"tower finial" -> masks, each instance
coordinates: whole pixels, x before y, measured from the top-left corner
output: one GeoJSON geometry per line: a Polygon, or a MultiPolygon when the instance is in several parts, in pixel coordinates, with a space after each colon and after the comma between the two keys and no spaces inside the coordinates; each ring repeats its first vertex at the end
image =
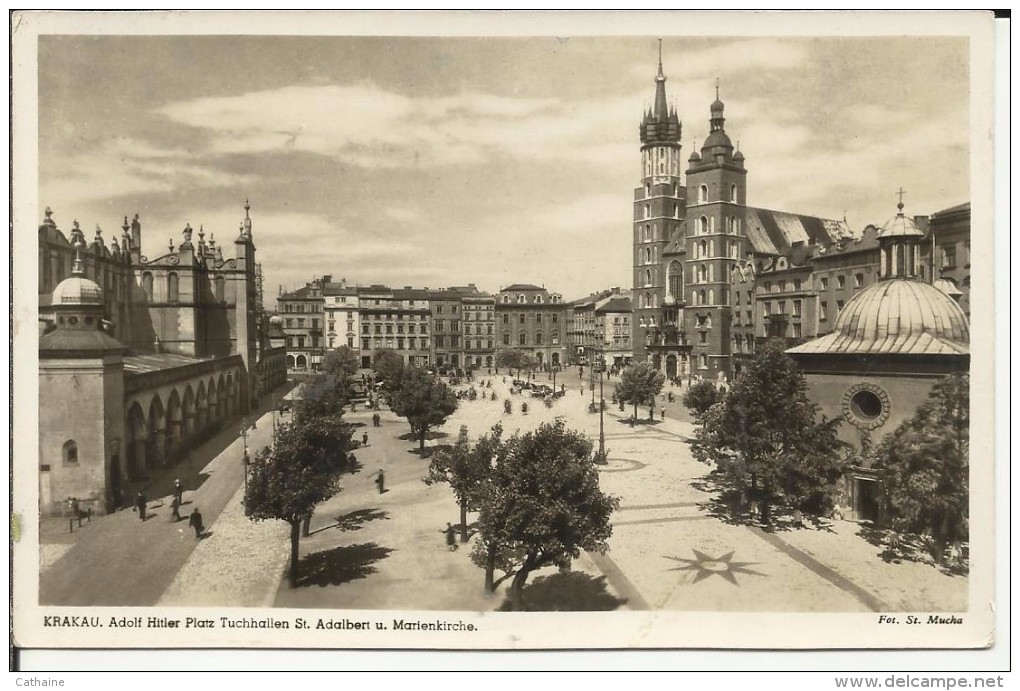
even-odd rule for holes
{"type": "Polygon", "coordinates": [[[720,78],[716,77],[715,83],[716,97],[716,101],[720,100],[719,98],[720,78]]]}
{"type": "Polygon", "coordinates": [[[658,40],[658,73],[657,78],[664,79],[664,75],[662,61],[662,40],[660,37],[658,40]]]}
{"type": "Polygon", "coordinates": [[[899,215],[902,215],[903,210],[904,206],[903,201],[903,195],[907,192],[901,188],[896,192],[899,198],[899,201],[897,205],[899,215]]]}
{"type": "Polygon", "coordinates": [[[81,250],[85,244],[77,221],[75,219],[74,224],[75,230],[73,244],[75,248],[75,259],[72,268],[72,275],[82,276],[85,274],[81,257],[81,250]]]}

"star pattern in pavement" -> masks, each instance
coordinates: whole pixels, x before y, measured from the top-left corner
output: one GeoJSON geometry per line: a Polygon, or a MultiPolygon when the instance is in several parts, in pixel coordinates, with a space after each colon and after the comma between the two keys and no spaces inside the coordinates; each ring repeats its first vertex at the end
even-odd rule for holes
{"type": "Polygon", "coordinates": [[[712,557],[705,554],[696,549],[691,549],[697,558],[691,559],[676,557],[664,557],[684,565],[669,570],[682,571],[695,571],[694,584],[713,575],[717,575],[736,585],[740,585],[734,576],[738,573],[764,576],[767,575],[746,567],[756,565],[758,562],[736,562],[732,561],[734,550],[720,557],[712,557]]]}

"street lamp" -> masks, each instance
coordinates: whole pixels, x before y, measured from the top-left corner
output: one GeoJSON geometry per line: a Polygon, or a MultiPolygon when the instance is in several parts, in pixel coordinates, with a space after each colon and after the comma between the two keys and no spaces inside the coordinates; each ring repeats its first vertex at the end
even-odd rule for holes
{"type": "Polygon", "coordinates": [[[246,421],[243,421],[240,430],[243,443],[243,454],[242,458],[243,466],[243,479],[245,494],[247,493],[248,475],[248,468],[250,463],[247,439],[247,430],[246,421]]]}
{"type": "Polygon", "coordinates": [[[604,424],[604,380],[603,373],[605,366],[604,358],[600,353],[598,363],[600,375],[599,381],[600,385],[599,418],[600,422],[599,445],[599,449],[595,461],[598,464],[607,464],[605,445],[604,424]]]}

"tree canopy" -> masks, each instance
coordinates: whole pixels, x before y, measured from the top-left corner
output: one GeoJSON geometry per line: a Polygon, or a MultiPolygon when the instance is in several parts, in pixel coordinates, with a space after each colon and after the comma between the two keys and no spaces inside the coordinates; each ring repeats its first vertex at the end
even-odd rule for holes
{"type": "Polygon", "coordinates": [[[298,545],[300,526],[303,519],[312,514],[317,504],[331,498],[341,491],[340,475],[353,469],[349,462],[349,452],[353,446],[351,439],[353,427],[339,422],[339,416],[306,414],[295,418],[292,423],[280,425],[277,429],[273,447],[268,447],[257,453],[248,470],[249,476],[244,497],[245,515],[255,521],[274,519],[288,522],[291,527],[291,555],[289,577],[292,586],[296,583],[298,572],[298,545]]]}
{"type": "Polygon", "coordinates": [[[397,352],[391,349],[381,349],[374,352],[372,363],[374,369],[387,392],[392,394],[400,389],[405,366],[403,359],[397,352]]]}
{"type": "Polygon", "coordinates": [[[722,397],[720,392],[712,382],[706,380],[702,380],[693,383],[686,389],[682,401],[685,406],[697,415],[702,415],[722,397]]]}
{"type": "Polygon", "coordinates": [[[969,490],[969,377],[965,372],[948,376],[934,386],[927,400],[918,407],[913,416],[884,438],[877,453],[888,515],[894,527],[907,532],[929,535],[933,540],[932,551],[936,561],[941,563],[947,545],[952,542],[968,540],[969,490]]]}
{"type": "Polygon", "coordinates": [[[655,369],[651,363],[643,362],[630,365],[623,370],[620,376],[620,380],[615,389],[618,399],[626,403],[634,404],[634,416],[636,419],[638,405],[652,404],[656,395],[661,391],[665,381],[665,375],[655,369]]]}
{"type": "Polygon", "coordinates": [[[497,353],[495,362],[497,367],[504,367],[511,371],[516,370],[518,378],[522,370],[530,370],[534,365],[532,357],[526,351],[518,349],[508,349],[502,350],[497,353]]]}
{"type": "Polygon", "coordinates": [[[833,504],[846,463],[841,451],[844,446],[837,438],[838,420],[818,419],[818,408],[807,398],[805,378],[791,358],[785,355],[783,342],[773,340],[759,350],[749,365],[734,382],[728,393],[702,415],[693,448],[695,456],[704,462],[714,462],[741,492],[760,504],[762,521],[769,522],[771,507],[780,503],[815,514],[826,513],[833,504]]]}
{"type": "Polygon", "coordinates": [[[545,566],[564,563],[579,556],[580,550],[604,551],[612,531],[610,517],[619,501],[601,492],[598,473],[592,459],[592,442],[583,434],[566,428],[562,418],[525,433],[516,433],[504,442],[497,438],[484,450],[493,460],[490,478],[483,489],[479,516],[480,536],[473,557],[478,564],[497,563],[506,571],[514,573],[511,589],[511,601],[515,610],[521,610],[521,593],[530,573],[545,566]]]}
{"type": "Polygon", "coordinates": [[[357,372],[359,368],[359,360],[358,356],[353,349],[347,346],[340,346],[342,347],[327,351],[320,365],[320,370],[325,373],[334,377],[340,381],[345,381],[353,377],[357,372]]]}
{"type": "Polygon", "coordinates": [[[477,510],[480,504],[482,490],[491,473],[492,445],[498,444],[502,434],[502,426],[498,424],[492,428],[491,436],[487,435],[474,445],[469,442],[468,428],[462,425],[456,442],[452,448],[440,451],[432,458],[428,474],[422,480],[428,485],[444,482],[449,484],[457,500],[461,513],[461,542],[467,542],[467,512],[477,510]]]}
{"type": "Polygon", "coordinates": [[[392,411],[399,416],[406,418],[414,434],[419,440],[419,449],[424,454],[426,435],[430,430],[443,425],[447,419],[457,408],[457,399],[453,392],[442,382],[422,368],[408,367],[403,370],[399,389],[390,396],[390,406],[392,411]]]}
{"type": "Polygon", "coordinates": [[[317,374],[306,380],[303,387],[303,396],[296,406],[296,416],[301,418],[309,416],[321,417],[326,416],[341,416],[345,405],[349,404],[352,394],[351,383],[349,379],[339,379],[335,376],[330,374],[317,374]]]}

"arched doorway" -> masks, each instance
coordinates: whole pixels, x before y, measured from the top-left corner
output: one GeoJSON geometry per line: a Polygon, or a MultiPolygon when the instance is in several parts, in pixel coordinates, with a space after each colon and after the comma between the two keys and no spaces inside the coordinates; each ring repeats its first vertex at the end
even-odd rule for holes
{"type": "Polygon", "coordinates": [[[653,366],[656,371],[661,371],[662,368],[661,355],[657,353],[653,356],[652,361],[653,366]]]}
{"type": "Polygon", "coordinates": [[[148,456],[153,466],[165,464],[166,460],[166,424],[164,410],[160,398],[156,394],[150,404],[148,421],[149,451],[148,456]]]}
{"type": "Polygon", "coordinates": [[[292,355],[288,354],[286,357],[286,368],[292,370],[295,368],[295,360],[292,355]]]}
{"type": "Polygon", "coordinates": [[[208,401],[204,382],[200,382],[198,388],[195,400],[195,430],[202,433],[208,425],[208,401]]]}
{"type": "Polygon", "coordinates": [[[133,478],[145,477],[147,469],[147,437],[146,422],[140,405],[136,401],[129,410],[127,419],[129,471],[133,478]]]}
{"type": "Polygon", "coordinates": [[[183,413],[178,392],[175,388],[171,393],[168,399],[166,414],[166,436],[165,440],[166,456],[168,460],[175,458],[177,450],[180,445],[183,434],[183,413]]]}
{"type": "Polygon", "coordinates": [[[560,356],[558,352],[553,352],[551,356],[551,361],[554,366],[559,366],[560,364],[560,356]]]}
{"type": "Polygon", "coordinates": [[[668,379],[674,379],[678,374],[677,359],[676,355],[671,354],[666,357],[666,375],[668,379]]]}
{"type": "Polygon", "coordinates": [[[181,406],[182,410],[182,442],[187,442],[194,433],[195,429],[195,397],[192,389],[190,383],[186,388],[181,406]]]}

